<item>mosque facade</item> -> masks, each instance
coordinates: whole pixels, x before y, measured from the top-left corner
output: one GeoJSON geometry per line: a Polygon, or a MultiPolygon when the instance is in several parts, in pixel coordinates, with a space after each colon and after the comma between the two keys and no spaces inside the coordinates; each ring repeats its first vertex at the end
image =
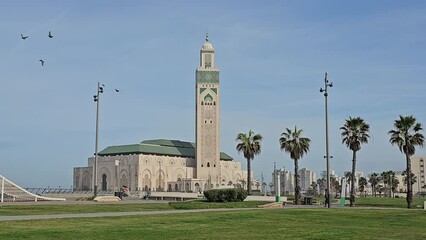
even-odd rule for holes
{"type": "MultiPolygon", "coordinates": [[[[106,191],[117,191],[123,185],[127,186],[129,190],[152,191],[201,192],[208,189],[219,188],[241,187],[246,188],[247,171],[241,169],[241,163],[237,161],[227,154],[220,151],[220,91],[219,70],[215,64],[215,51],[207,36],[200,52],[200,64],[196,71],[195,77],[196,91],[196,134],[195,143],[177,140],[161,139],[147,140],[134,144],[109,146],[98,153],[97,162],[97,174],[94,174],[95,157],[88,158],[88,167],[75,167],[73,174],[73,189],[78,190],[89,190],[94,188],[94,176],[97,175],[97,185],[99,190],[106,191]]],[[[256,183],[252,182],[252,190],[256,183]]]]}

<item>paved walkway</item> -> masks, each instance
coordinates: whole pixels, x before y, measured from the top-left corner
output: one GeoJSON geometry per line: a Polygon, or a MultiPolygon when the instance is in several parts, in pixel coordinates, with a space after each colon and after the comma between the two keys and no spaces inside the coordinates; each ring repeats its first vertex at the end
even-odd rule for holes
{"type": "Polygon", "coordinates": [[[168,214],[187,213],[208,212],[231,211],[256,210],[260,208],[228,208],[226,209],[205,209],[183,210],[175,210],[153,211],[126,212],[112,212],[92,213],[70,214],[65,214],[43,215],[34,215],[12,216],[0,216],[0,222],[3,221],[30,220],[50,219],[73,218],[80,218],[103,217],[116,217],[123,216],[146,215],[168,214]]]}

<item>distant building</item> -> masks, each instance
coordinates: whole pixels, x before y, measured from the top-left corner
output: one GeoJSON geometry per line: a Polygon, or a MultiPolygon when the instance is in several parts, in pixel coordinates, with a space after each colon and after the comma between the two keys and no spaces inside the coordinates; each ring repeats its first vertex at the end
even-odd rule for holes
{"type": "MultiPolygon", "coordinates": [[[[284,169],[276,169],[276,174],[279,175],[280,179],[280,189],[281,195],[290,195],[294,194],[294,174],[284,169]]],[[[275,187],[274,182],[275,176],[274,171],[272,174],[272,180],[273,178],[272,185],[272,191],[275,187]]]]}
{"type": "MultiPolygon", "coordinates": [[[[364,173],[363,172],[359,172],[357,170],[355,173],[355,178],[354,185],[356,194],[357,193],[359,192],[359,181],[361,177],[364,177],[364,173]]],[[[347,189],[347,193],[349,193],[350,189],[350,183],[348,179],[346,179],[346,182],[348,185],[346,189],[347,189]]],[[[347,173],[351,173],[347,171],[347,172],[344,172],[344,177],[345,175],[346,177],[347,173]]]]}
{"type": "MultiPolygon", "coordinates": [[[[330,176],[331,178],[335,178],[336,180],[340,181],[341,179],[336,173],[334,170],[330,170],[330,176]]],[[[326,179],[327,177],[327,171],[322,171],[320,172],[321,178],[322,178],[326,179]]]]}
{"type": "Polygon", "coordinates": [[[303,169],[299,169],[300,183],[301,191],[304,192],[308,191],[309,189],[313,189],[311,188],[312,182],[316,182],[316,173],[306,168],[301,168],[303,169]]]}
{"type": "Polygon", "coordinates": [[[413,184],[413,194],[415,194],[419,192],[426,192],[425,170],[425,166],[426,156],[413,156],[410,158],[411,162],[411,169],[412,173],[416,176],[416,180],[417,182],[413,184]]]}

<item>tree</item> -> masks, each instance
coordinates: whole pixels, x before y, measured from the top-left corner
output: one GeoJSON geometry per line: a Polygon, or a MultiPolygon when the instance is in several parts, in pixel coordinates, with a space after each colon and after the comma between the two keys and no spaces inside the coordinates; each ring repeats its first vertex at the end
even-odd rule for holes
{"type": "Polygon", "coordinates": [[[380,199],[382,196],[381,195],[384,190],[384,189],[383,185],[380,185],[379,183],[378,187],[379,195],[380,199]]]}
{"type": "Polygon", "coordinates": [[[247,191],[249,195],[251,192],[251,162],[254,158],[254,156],[260,154],[261,152],[261,145],[260,143],[263,137],[259,134],[255,134],[251,129],[247,134],[240,133],[238,134],[236,139],[239,143],[237,144],[236,149],[239,153],[242,152],[247,161],[247,191]]]}
{"type": "Polygon", "coordinates": [[[310,139],[301,136],[303,130],[301,129],[298,130],[296,125],[293,131],[286,127],[286,131],[281,134],[281,138],[279,140],[281,150],[283,150],[290,154],[290,158],[294,160],[295,172],[295,201],[296,205],[300,205],[301,198],[298,168],[298,162],[303,156],[303,155],[309,151],[310,143],[310,139]]]}
{"type": "Polygon", "coordinates": [[[342,187],[339,180],[336,177],[332,176],[330,180],[331,184],[331,186],[334,192],[335,192],[335,196],[337,196],[340,191],[341,193],[342,187]]]}
{"type": "Polygon", "coordinates": [[[392,192],[396,192],[395,191],[399,183],[399,181],[396,177],[395,174],[396,173],[391,170],[387,171],[384,171],[381,175],[383,181],[385,185],[385,189],[388,189],[389,191],[389,196],[392,197],[392,192]]]}
{"type": "Polygon", "coordinates": [[[424,141],[424,136],[420,133],[423,129],[421,124],[417,122],[415,117],[411,116],[404,116],[400,115],[398,119],[394,121],[394,128],[387,133],[390,134],[390,143],[393,145],[397,145],[400,151],[405,154],[406,160],[407,184],[407,195],[406,199],[407,203],[407,208],[412,208],[413,195],[412,188],[411,164],[410,157],[414,155],[416,146],[420,146],[423,147],[424,141]]]}
{"type": "MultiPolygon", "coordinates": [[[[415,176],[415,174],[411,172],[411,185],[415,185],[413,184],[417,183],[417,176],[415,176]]],[[[409,184],[407,182],[408,179],[406,175],[407,175],[406,172],[406,170],[404,170],[403,172],[402,170],[402,175],[404,176],[403,180],[405,185],[409,184]]]]}
{"type": "Polygon", "coordinates": [[[318,193],[318,186],[317,182],[313,181],[312,180],[311,187],[313,189],[314,195],[317,195],[318,193]]]}
{"type": "Polygon", "coordinates": [[[257,190],[259,190],[260,184],[261,183],[257,182],[256,183],[257,190]]]}
{"type": "MultiPolygon", "coordinates": [[[[355,176],[356,162],[356,152],[360,150],[363,143],[368,143],[369,135],[369,125],[360,117],[350,117],[345,120],[345,124],[339,129],[341,130],[342,144],[344,144],[353,152],[352,163],[352,176],[355,176]]],[[[354,179],[352,177],[351,182],[350,205],[351,207],[355,206],[355,196],[354,179]]]]}
{"type": "MultiPolygon", "coordinates": [[[[347,182],[350,184],[352,180],[352,172],[345,172],[345,175],[344,173],[346,180],[347,178],[347,182]]],[[[351,191],[351,186],[349,186],[349,191],[351,191]]],[[[354,182],[355,181],[357,180],[355,176],[354,182]]]]}
{"type": "MultiPolygon", "coordinates": [[[[361,192],[364,192],[365,188],[366,187],[368,183],[367,184],[367,179],[364,177],[360,177],[359,182],[359,188],[361,192]]],[[[364,196],[365,198],[365,193],[364,196]]]]}
{"type": "Polygon", "coordinates": [[[381,180],[379,175],[376,173],[372,173],[369,178],[369,183],[371,184],[373,192],[374,192],[374,196],[376,197],[376,189],[377,191],[376,187],[380,181],[381,180]]]}
{"type": "Polygon", "coordinates": [[[382,172],[380,176],[382,181],[383,181],[384,185],[385,192],[384,196],[386,197],[386,193],[387,185],[389,181],[389,175],[387,171],[383,171],[385,172],[382,172]]]}
{"type": "Polygon", "coordinates": [[[324,194],[326,187],[326,179],[324,178],[320,178],[322,179],[317,179],[317,183],[319,187],[319,193],[320,195],[324,195],[324,194]]]}

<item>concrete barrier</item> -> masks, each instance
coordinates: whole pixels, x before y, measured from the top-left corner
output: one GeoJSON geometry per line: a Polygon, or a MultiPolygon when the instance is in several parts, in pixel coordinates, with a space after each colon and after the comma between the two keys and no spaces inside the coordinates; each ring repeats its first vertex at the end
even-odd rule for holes
{"type": "Polygon", "coordinates": [[[157,200],[182,201],[192,199],[198,199],[198,193],[194,193],[174,192],[151,192],[149,193],[150,194],[146,193],[149,199],[157,200]]]}
{"type": "Polygon", "coordinates": [[[266,205],[262,205],[256,206],[259,208],[264,208],[268,209],[275,208],[282,208],[283,204],[282,202],[272,202],[274,203],[264,204],[266,205]]]}
{"type": "MultiPolygon", "coordinates": [[[[257,196],[249,195],[251,196],[247,196],[247,198],[243,201],[264,201],[275,202],[276,200],[275,196],[257,196]]],[[[280,202],[285,202],[287,201],[287,197],[281,195],[280,202]]]]}
{"type": "Polygon", "coordinates": [[[122,200],[119,197],[115,196],[99,196],[94,199],[95,202],[117,202],[122,200]]]}

